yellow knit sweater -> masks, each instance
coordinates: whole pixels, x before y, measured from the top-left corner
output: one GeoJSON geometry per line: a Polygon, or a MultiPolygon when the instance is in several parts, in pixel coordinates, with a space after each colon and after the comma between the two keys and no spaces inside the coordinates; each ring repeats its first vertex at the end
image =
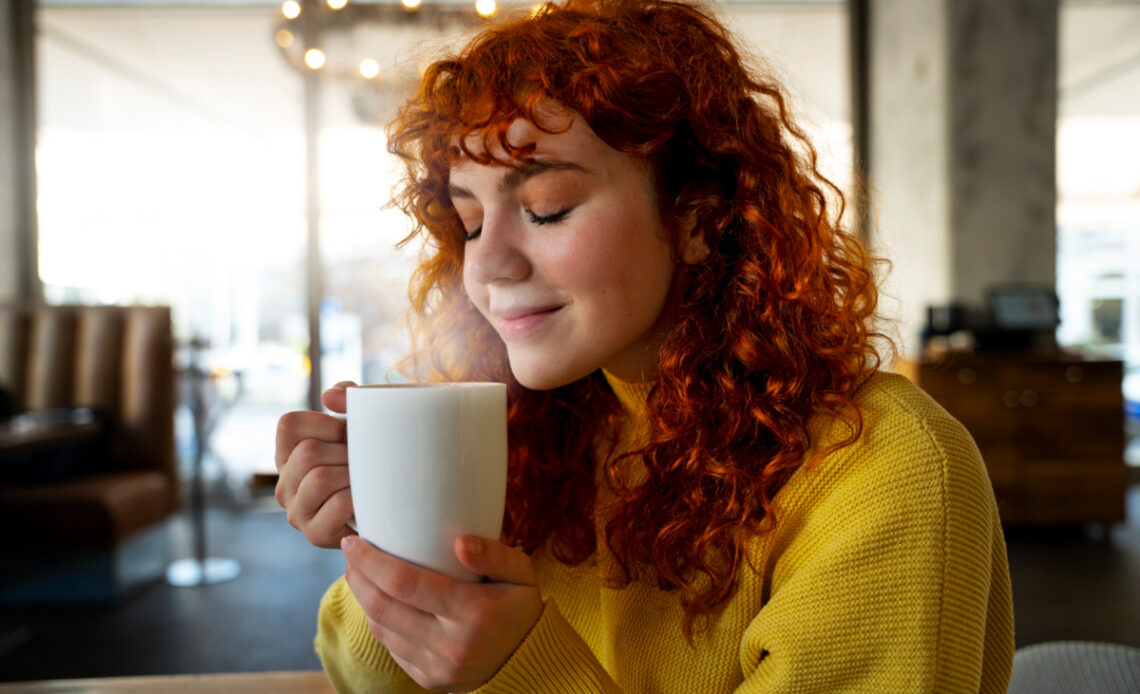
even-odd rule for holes
{"type": "MultiPolygon", "coordinates": [[[[534,559],[546,605],[538,623],[502,669],[479,692],[528,693],[787,693],[1006,692],[1014,649],[1011,593],[1004,542],[989,481],[975,445],[964,428],[907,379],[879,373],[861,391],[857,399],[865,424],[861,440],[796,473],[775,498],[780,518],[775,530],[756,539],[750,553],[754,568],[741,574],[737,591],[690,647],[682,635],[679,595],[636,583],[618,591],[602,585],[606,556],[571,568],[540,552],[534,559]]],[[[321,603],[315,646],[330,679],[339,692],[421,692],[370,635],[362,611],[342,578],[331,586],[321,603]]],[[[619,446],[626,451],[642,440],[647,386],[609,380],[628,415],[619,446]]],[[[843,437],[842,426],[823,419],[812,423],[813,440],[823,443],[843,437]]]]}

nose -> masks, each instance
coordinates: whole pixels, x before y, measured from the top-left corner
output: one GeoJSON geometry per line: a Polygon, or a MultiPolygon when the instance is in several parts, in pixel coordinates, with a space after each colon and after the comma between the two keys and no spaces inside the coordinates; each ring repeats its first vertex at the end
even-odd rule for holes
{"type": "Polygon", "coordinates": [[[464,250],[464,273],[467,279],[485,285],[489,285],[520,281],[526,278],[531,272],[531,266],[523,247],[525,229],[507,213],[491,213],[485,210],[481,234],[475,239],[466,243],[464,250]]]}

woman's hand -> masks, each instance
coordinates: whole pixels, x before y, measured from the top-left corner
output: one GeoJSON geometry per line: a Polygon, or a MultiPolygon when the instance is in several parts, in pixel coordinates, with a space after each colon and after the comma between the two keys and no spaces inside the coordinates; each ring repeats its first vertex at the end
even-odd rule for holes
{"type": "Polygon", "coordinates": [[[455,542],[456,555],[467,568],[488,578],[491,582],[473,583],[455,580],[387,554],[362,539],[347,536],[341,543],[346,559],[346,581],[365,612],[372,635],[383,644],[400,667],[421,686],[434,691],[468,691],[483,685],[502,667],[538,620],[544,608],[531,560],[524,552],[493,540],[461,535],[455,542]]]}
{"type": "MultiPolygon", "coordinates": [[[[344,536],[356,534],[347,524],[354,512],[350,493],[345,422],[320,412],[298,411],[285,414],[278,420],[275,460],[279,475],[274,497],[286,510],[289,523],[302,532],[311,543],[319,547],[336,548],[344,536]]],[[[322,394],[322,403],[334,412],[345,413],[345,387],[356,384],[342,381],[322,394]]]]}

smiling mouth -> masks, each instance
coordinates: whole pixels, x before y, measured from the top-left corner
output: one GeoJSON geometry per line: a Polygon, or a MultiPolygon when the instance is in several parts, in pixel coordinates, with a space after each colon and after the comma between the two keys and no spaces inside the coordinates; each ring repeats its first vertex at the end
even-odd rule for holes
{"type": "Polygon", "coordinates": [[[537,310],[533,312],[509,318],[500,318],[498,325],[498,331],[501,337],[507,340],[522,339],[532,334],[545,325],[562,309],[561,305],[547,309],[537,310]]]}

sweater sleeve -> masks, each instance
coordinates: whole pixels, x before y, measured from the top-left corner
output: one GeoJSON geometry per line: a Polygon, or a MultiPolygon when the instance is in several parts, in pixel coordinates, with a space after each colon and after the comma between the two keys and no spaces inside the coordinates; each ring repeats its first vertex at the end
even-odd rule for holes
{"type": "MultiPolygon", "coordinates": [[[[622,694],[619,689],[581,638],[564,618],[552,600],[548,600],[538,621],[508,661],[491,680],[478,690],[479,694],[561,694],[569,691],[584,694],[622,694]]],[[[405,673],[369,631],[365,615],[342,576],[329,588],[321,602],[315,648],[330,682],[339,694],[374,692],[385,694],[418,694],[426,692],[405,673]]]]}
{"type": "Polygon", "coordinates": [[[539,620],[511,657],[491,680],[478,690],[478,694],[563,694],[570,691],[579,694],[622,694],[620,690],[580,636],[561,614],[553,600],[547,600],[539,620]]]}
{"type": "Polygon", "coordinates": [[[810,514],[784,521],[801,527],[790,538],[773,573],[770,596],[743,635],[740,656],[744,681],[737,693],[878,692],[977,692],[1005,694],[1013,651],[1012,607],[1004,542],[989,480],[972,439],[957,422],[941,411],[908,418],[906,403],[899,403],[895,420],[871,431],[872,445],[857,444],[814,470],[815,480],[799,490],[798,508],[811,508],[810,514]]]}
{"type": "Polygon", "coordinates": [[[314,645],[329,680],[338,694],[361,694],[369,692],[380,694],[421,694],[428,691],[417,684],[399,667],[386,650],[372,635],[368,628],[366,616],[353,595],[345,579],[341,577],[329,587],[321,602],[318,615],[318,629],[314,645]]]}

